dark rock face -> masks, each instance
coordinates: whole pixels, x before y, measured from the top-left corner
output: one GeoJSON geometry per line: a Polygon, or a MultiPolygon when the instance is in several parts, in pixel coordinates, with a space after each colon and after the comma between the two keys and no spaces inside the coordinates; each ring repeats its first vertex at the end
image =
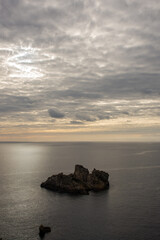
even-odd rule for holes
{"type": "Polygon", "coordinates": [[[57,174],[59,175],[54,175],[50,177],[44,182],[41,185],[41,187],[55,191],[59,192],[63,192],[77,194],[89,194],[89,191],[99,191],[104,190],[109,188],[109,180],[108,182],[109,175],[108,173],[94,169],[90,174],[88,170],[89,169],[87,169],[80,165],[76,165],[75,168],[74,174],[65,175],[62,173],[57,174]]]}

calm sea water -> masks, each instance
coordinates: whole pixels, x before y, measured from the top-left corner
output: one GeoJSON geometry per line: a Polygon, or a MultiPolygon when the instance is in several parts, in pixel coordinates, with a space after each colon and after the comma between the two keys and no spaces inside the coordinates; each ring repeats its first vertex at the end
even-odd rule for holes
{"type": "Polygon", "coordinates": [[[44,240],[153,240],[160,240],[160,143],[55,143],[0,143],[0,236],[5,240],[39,240],[38,229],[40,224],[48,225],[52,227],[52,232],[45,236],[44,240]],[[74,171],[74,164],[82,164],[90,170],[94,168],[105,170],[110,174],[110,189],[104,192],[82,196],[72,196],[65,194],[59,194],[40,188],[40,183],[52,174],[60,172],[69,173],[74,171]]]}

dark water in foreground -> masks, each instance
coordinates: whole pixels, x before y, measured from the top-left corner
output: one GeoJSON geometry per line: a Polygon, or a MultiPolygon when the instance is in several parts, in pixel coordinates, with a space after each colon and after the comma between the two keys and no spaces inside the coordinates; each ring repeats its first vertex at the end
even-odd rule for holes
{"type": "Polygon", "coordinates": [[[41,223],[52,227],[52,232],[46,235],[45,240],[133,240],[160,240],[160,143],[54,143],[43,143],[39,144],[33,143],[0,143],[0,237],[7,240],[35,240],[39,239],[38,232],[38,227],[41,223]],[[110,190],[95,194],[93,192],[88,196],[72,196],[65,194],[54,193],[39,187],[40,183],[53,173],[64,172],[66,173],[73,172],[75,164],[82,164],[91,170],[95,167],[109,172],[110,176],[110,190]]]}

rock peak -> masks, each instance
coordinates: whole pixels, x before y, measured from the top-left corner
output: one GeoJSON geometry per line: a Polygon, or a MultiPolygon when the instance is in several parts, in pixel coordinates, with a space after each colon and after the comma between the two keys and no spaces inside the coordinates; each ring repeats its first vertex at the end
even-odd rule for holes
{"type": "Polygon", "coordinates": [[[74,177],[79,180],[85,182],[86,182],[88,177],[89,173],[88,169],[84,167],[81,165],[75,165],[74,177]]]}

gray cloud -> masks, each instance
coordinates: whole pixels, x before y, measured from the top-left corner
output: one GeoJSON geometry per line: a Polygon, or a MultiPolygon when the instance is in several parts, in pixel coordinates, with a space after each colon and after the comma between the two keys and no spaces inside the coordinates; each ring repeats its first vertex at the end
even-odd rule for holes
{"type": "Polygon", "coordinates": [[[50,116],[50,117],[55,118],[64,118],[65,114],[62,113],[55,109],[49,109],[48,112],[50,116]]]}

